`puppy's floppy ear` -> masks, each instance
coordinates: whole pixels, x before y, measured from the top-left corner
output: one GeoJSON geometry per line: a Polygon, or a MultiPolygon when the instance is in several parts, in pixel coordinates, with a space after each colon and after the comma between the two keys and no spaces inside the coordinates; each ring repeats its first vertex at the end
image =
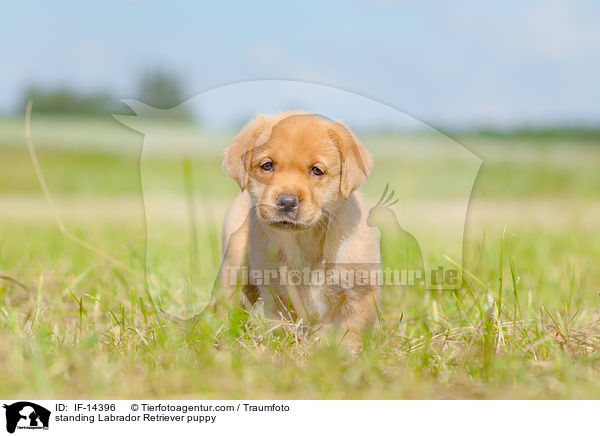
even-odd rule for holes
{"type": "Polygon", "coordinates": [[[359,188],[366,180],[372,168],[372,158],[367,150],[358,139],[340,120],[334,122],[334,127],[330,130],[330,134],[336,142],[341,156],[341,173],[340,192],[346,200],[355,189],[359,188]]]}
{"type": "Polygon", "coordinates": [[[223,167],[228,175],[236,181],[240,187],[242,191],[246,188],[248,181],[248,176],[251,162],[252,152],[258,137],[266,126],[266,117],[261,114],[243,127],[241,131],[237,134],[229,145],[225,148],[223,159],[223,167]]]}

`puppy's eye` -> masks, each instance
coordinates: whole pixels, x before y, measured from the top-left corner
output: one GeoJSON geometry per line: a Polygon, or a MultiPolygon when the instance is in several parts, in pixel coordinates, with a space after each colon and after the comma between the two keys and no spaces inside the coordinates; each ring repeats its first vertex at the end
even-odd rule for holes
{"type": "Polygon", "coordinates": [[[271,171],[273,168],[273,163],[269,161],[264,163],[259,167],[265,171],[271,171]]]}
{"type": "Polygon", "coordinates": [[[316,176],[320,176],[324,175],[324,171],[323,171],[319,168],[315,166],[314,165],[311,169],[312,174],[314,174],[316,176]]]}

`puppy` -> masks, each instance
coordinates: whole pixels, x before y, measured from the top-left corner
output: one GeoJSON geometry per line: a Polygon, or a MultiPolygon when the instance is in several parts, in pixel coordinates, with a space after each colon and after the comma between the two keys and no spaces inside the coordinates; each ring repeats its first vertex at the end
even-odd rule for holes
{"type": "Polygon", "coordinates": [[[239,294],[247,304],[262,302],[269,313],[303,320],[306,324],[328,326],[339,331],[349,346],[360,346],[362,333],[374,324],[380,291],[372,272],[379,269],[380,253],[374,228],[367,224],[368,209],[359,188],[365,181],[372,167],[372,160],[368,152],[352,132],[340,122],[302,111],[294,111],[268,115],[259,115],[245,126],[224,151],[223,166],[228,175],[238,183],[242,191],[230,207],[224,223],[222,236],[223,262],[220,279],[225,301],[230,304],[239,294]]]}

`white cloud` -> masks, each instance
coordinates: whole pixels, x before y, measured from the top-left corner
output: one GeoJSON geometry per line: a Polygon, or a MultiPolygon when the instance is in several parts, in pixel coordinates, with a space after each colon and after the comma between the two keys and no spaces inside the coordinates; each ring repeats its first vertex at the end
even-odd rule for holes
{"type": "Polygon", "coordinates": [[[251,44],[248,49],[248,57],[250,62],[255,68],[262,69],[269,69],[278,67],[283,62],[284,54],[280,47],[271,41],[265,40],[259,40],[261,41],[256,41],[251,44]]]}
{"type": "Polygon", "coordinates": [[[255,75],[260,79],[266,79],[277,78],[310,82],[333,85],[340,87],[350,86],[351,81],[348,76],[339,70],[326,65],[316,63],[303,58],[296,53],[291,53],[287,51],[274,41],[270,40],[260,40],[250,44],[247,50],[247,56],[249,64],[254,70],[255,75]]]}
{"type": "Polygon", "coordinates": [[[581,10],[577,10],[575,4],[562,1],[555,1],[551,2],[545,2],[530,8],[523,16],[522,22],[523,44],[528,45],[539,53],[548,57],[558,59],[566,59],[584,56],[598,56],[600,48],[600,28],[597,24],[597,16],[590,17],[581,10]]]}

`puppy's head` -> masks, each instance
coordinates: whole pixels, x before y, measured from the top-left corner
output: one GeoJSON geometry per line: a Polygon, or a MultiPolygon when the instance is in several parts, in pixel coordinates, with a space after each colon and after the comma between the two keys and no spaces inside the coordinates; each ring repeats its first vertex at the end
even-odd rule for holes
{"type": "Polygon", "coordinates": [[[353,134],[340,122],[335,122],[320,116],[297,111],[270,115],[260,115],[246,125],[225,150],[224,169],[240,186],[242,190],[247,189],[254,201],[259,219],[273,228],[283,230],[301,230],[313,227],[334,210],[341,199],[347,199],[354,190],[364,183],[373,163],[368,152],[353,134]]]}

